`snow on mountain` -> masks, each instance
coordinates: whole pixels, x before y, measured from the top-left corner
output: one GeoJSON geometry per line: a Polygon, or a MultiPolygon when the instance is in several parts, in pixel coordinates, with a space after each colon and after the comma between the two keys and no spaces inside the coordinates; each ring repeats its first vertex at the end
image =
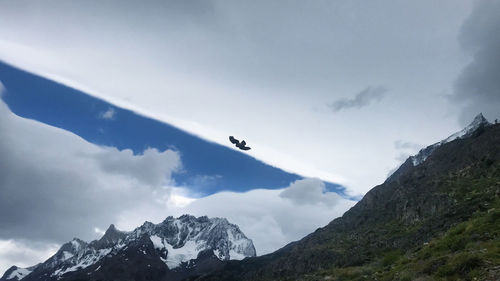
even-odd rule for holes
{"type": "Polygon", "coordinates": [[[32,268],[20,268],[16,266],[12,266],[12,267],[8,269],[0,280],[12,280],[12,281],[24,279],[23,278],[32,272],[32,268]]]}
{"type": "Polygon", "coordinates": [[[21,280],[24,277],[28,275],[31,271],[25,268],[18,268],[18,269],[10,274],[9,278],[11,279],[16,278],[17,280],[21,280]]]}
{"type": "Polygon", "coordinates": [[[101,239],[87,243],[76,238],[62,246],[57,253],[41,264],[29,269],[13,267],[7,271],[0,280],[14,280],[31,279],[38,280],[39,278],[30,278],[36,276],[48,276],[55,280],[67,273],[86,269],[91,266],[97,267],[96,271],[100,269],[101,262],[106,258],[111,258],[115,256],[126,256],[128,248],[142,250],[140,254],[154,259],[159,257],[164,264],[171,270],[181,266],[186,266],[193,260],[198,259],[200,252],[212,251],[219,260],[242,259],[246,257],[252,257],[256,255],[255,249],[251,240],[246,237],[236,225],[229,223],[227,219],[221,218],[196,217],[188,215],[184,215],[178,218],[168,217],[162,222],[158,224],[146,222],[141,226],[130,232],[118,231],[112,224],[101,239]],[[148,243],[152,243],[154,249],[153,253],[149,253],[144,250],[148,248],[148,243]]]}
{"type": "Polygon", "coordinates": [[[481,127],[487,126],[491,124],[483,117],[482,113],[479,113],[470,124],[460,131],[439,142],[435,143],[420,150],[419,153],[413,156],[409,156],[414,166],[417,166],[426,160],[432,153],[436,148],[444,144],[452,141],[458,139],[466,138],[472,135],[475,131],[481,127]]]}
{"type": "Polygon", "coordinates": [[[229,223],[226,219],[201,217],[197,218],[188,215],[184,215],[178,218],[169,217],[159,224],[155,225],[147,222],[142,226],[134,231],[131,235],[137,237],[144,233],[148,234],[156,249],[166,257],[161,257],[170,269],[178,267],[182,263],[196,258],[200,252],[209,249],[213,250],[217,257],[221,260],[240,259],[257,255],[255,249],[251,240],[246,237],[236,225],[229,223]]]}

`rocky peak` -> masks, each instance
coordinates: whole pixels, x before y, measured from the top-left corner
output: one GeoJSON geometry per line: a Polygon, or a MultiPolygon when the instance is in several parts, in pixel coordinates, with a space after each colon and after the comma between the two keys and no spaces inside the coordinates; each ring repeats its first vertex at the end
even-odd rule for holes
{"type": "Polygon", "coordinates": [[[110,225],[105,233],[106,234],[109,232],[116,232],[117,230],[114,224],[110,224],[110,225]]]}
{"type": "Polygon", "coordinates": [[[119,241],[124,239],[126,235],[126,233],[118,230],[114,225],[115,224],[111,224],[101,239],[98,241],[101,247],[105,247],[109,245],[113,245],[118,243],[119,241]]]}
{"type": "Polygon", "coordinates": [[[167,216],[163,222],[164,223],[169,221],[173,221],[174,219],[174,217],[172,216],[168,216],[168,218],[167,216]]]}
{"type": "Polygon", "coordinates": [[[119,229],[118,231],[114,225],[115,224],[111,224],[106,231],[104,235],[101,239],[101,240],[105,239],[106,240],[111,240],[111,241],[115,240],[115,238],[121,234],[123,233],[119,231],[119,229]]]}
{"type": "Polygon", "coordinates": [[[19,280],[16,275],[17,270],[19,269],[18,267],[14,265],[15,266],[11,266],[3,275],[1,279],[4,280],[19,280]]]}
{"type": "Polygon", "coordinates": [[[196,258],[199,253],[206,250],[213,251],[219,260],[240,259],[257,255],[255,249],[251,240],[246,237],[236,225],[230,223],[224,218],[195,217],[191,215],[183,215],[177,218],[169,216],[162,222],[156,225],[151,223],[147,228],[142,227],[138,230],[134,230],[136,236],[146,231],[155,247],[169,268],[175,268],[183,263],[196,258]]]}
{"type": "Polygon", "coordinates": [[[188,214],[184,214],[182,215],[178,218],[178,219],[182,221],[189,221],[196,220],[196,217],[193,216],[188,214]]]}
{"type": "Polygon", "coordinates": [[[487,120],[483,115],[484,114],[480,113],[477,115],[476,116],[471,124],[476,124],[476,126],[480,124],[490,124],[487,120]]]}
{"type": "Polygon", "coordinates": [[[73,255],[77,253],[83,248],[85,248],[88,244],[84,241],[77,238],[73,238],[73,240],[62,245],[58,252],[59,253],[65,253],[63,252],[69,253],[73,255]]]}
{"type": "Polygon", "coordinates": [[[226,218],[222,218],[217,217],[210,219],[211,222],[215,224],[220,224],[225,225],[229,224],[228,220],[226,218]]]}
{"type": "Polygon", "coordinates": [[[457,139],[469,137],[477,130],[486,126],[491,125],[484,117],[480,112],[473,120],[470,124],[460,131],[450,136],[444,140],[443,140],[439,143],[446,143],[454,140],[457,139]]]}
{"type": "Polygon", "coordinates": [[[484,117],[480,112],[473,120],[470,124],[460,131],[453,134],[447,138],[439,142],[435,143],[420,150],[418,154],[410,157],[411,163],[412,161],[413,166],[417,166],[426,160],[433,152],[436,148],[446,143],[453,141],[457,139],[461,139],[466,138],[471,136],[478,130],[487,126],[491,125],[484,117]]]}
{"type": "Polygon", "coordinates": [[[8,269],[0,279],[1,280],[18,281],[22,279],[30,273],[32,272],[33,268],[34,267],[24,268],[20,268],[16,266],[13,266],[8,269]]]}

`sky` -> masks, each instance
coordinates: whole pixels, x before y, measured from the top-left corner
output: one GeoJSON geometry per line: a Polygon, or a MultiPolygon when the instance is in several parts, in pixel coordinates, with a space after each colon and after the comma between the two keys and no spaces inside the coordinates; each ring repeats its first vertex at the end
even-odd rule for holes
{"type": "Polygon", "coordinates": [[[2,153],[0,192],[0,272],[12,264],[26,266],[38,262],[70,238],[95,239],[111,222],[127,231],[146,220],[158,222],[168,215],[187,213],[226,217],[254,240],[258,254],[270,252],[313,231],[340,215],[372,187],[380,183],[409,155],[460,130],[480,111],[491,121],[500,117],[500,37],[500,2],[491,0],[395,1],[333,1],[152,1],[0,1],[0,79],[2,86],[0,149],[2,153]],[[245,139],[252,149],[241,153],[228,142],[229,135],[245,139]]]}

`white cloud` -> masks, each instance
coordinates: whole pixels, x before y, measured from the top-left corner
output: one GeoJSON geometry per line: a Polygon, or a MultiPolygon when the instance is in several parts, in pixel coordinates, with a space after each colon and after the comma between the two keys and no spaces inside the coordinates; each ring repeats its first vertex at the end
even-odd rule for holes
{"type": "Polygon", "coordinates": [[[396,140],[394,143],[394,147],[398,150],[409,150],[413,152],[419,152],[417,151],[424,147],[423,146],[419,144],[414,143],[407,141],[400,140],[396,140]]]}
{"type": "Polygon", "coordinates": [[[0,59],[38,74],[75,87],[114,104],[171,124],[199,136],[229,147],[227,135],[236,135],[245,138],[252,147],[248,154],[270,164],[302,175],[347,185],[349,194],[361,194],[383,181],[385,173],[397,163],[392,156],[398,153],[391,145],[394,140],[401,138],[421,143],[432,143],[459,129],[453,111],[439,95],[448,90],[463,61],[463,55],[456,41],[457,30],[470,9],[470,1],[444,0],[436,7],[435,1],[415,1],[409,4],[382,0],[371,3],[370,9],[358,9],[367,3],[356,1],[324,1],[305,4],[298,2],[281,5],[264,1],[217,1],[149,3],[138,8],[134,2],[104,5],[88,1],[84,6],[71,1],[64,5],[32,2],[0,2],[0,59]],[[362,86],[388,84],[391,96],[360,111],[344,111],[337,114],[309,110],[357,91],[362,86]]]}
{"type": "Polygon", "coordinates": [[[96,159],[98,164],[103,171],[110,174],[116,174],[124,176],[132,175],[136,180],[143,184],[155,187],[172,184],[171,173],[180,169],[180,158],[177,152],[171,150],[167,150],[160,153],[157,149],[151,148],[145,149],[141,155],[134,155],[132,149],[119,150],[113,147],[108,147],[93,153],[85,154],[85,156],[96,159]]]}
{"type": "Polygon", "coordinates": [[[94,232],[100,236],[104,235],[105,234],[105,230],[101,229],[97,227],[95,227],[94,230],[94,232]]]}
{"type": "Polygon", "coordinates": [[[20,239],[58,243],[66,242],[76,236],[86,240],[97,237],[94,228],[105,229],[109,224],[115,222],[123,210],[132,211],[144,205],[163,207],[163,201],[158,202],[158,198],[168,198],[171,190],[166,186],[171,183],[170,174],[181,167],[179,155],[175,152],[168,150],[163,152],[153,149],[146,149],[142,155],[133,155],[129,149],[121,151],[111,147],[102,147],[92,144],[69,132],[31,120],[21,118],[13,114],[4,103],[0,101],[0,154],[2,158],[0,167],[0,239],[20,239]]]}
{"type": "Polygon", "coordinates": [[[328,206],[333,206],[337,204],[337,203],[343,199],[338,194],[331,192],[325,192],[325,184],[318,179],[305,179],[303,180],[295,182],[282,192],[280,193],[280,197],[289,199],[295,203],[300,205],[305,204],[315,204],[322,203],[328,206]]]}
{"type": "Polygon", "coordinates": [[[116,116],[116,110],[114,108],[110,107],[109,109],[104,112],[101,112],[98,117],[106,120],[114,120],[116,116]]]}
{"type": "Polygon", "coordinates": [[[399,154],[393,158],[396,160],[396,165],[392,166],[394,167],[388,171],[387,176],[388,177],[392,175],[407,159],[409,157],[413,155],[416,155],[420,149],[424,148],[424,146],[423,145],[411,142],[410,141],[396,140],[394,143],[394,147],[398,152],[399,154]]]}

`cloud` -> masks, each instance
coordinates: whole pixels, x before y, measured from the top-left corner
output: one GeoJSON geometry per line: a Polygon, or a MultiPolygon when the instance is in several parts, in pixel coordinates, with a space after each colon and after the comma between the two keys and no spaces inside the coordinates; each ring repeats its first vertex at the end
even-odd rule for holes
{"type": "Polygon", "coordinates": [[[500,118],[500,78],[500,38],[499,34],[500,28],[500,2],[493,0],[482,0],[477,2],[475,7],[469,17],[464,23],[461,29],[459,39],[461,45],[465,51],[472,55],[472,60],[462,71],[455,82],[454,87],[454,92],[451,99],[461,107],[460,121],[465,126],[477,114],[481,112],[490,120],[500,118]]]}
{"type": "Polygon", "coordinates": [[[346,98],[340,99],[328,105],[335,112],[347,109],[354,108],[359,108],[367,106],[374,102],[380,101],[384,96],[388,89],[382,86],[375,87],[368,87],[358,93],[355,97],[350,99],[346,98]]]}
{"type": "Polygon", "coordinates": [[[328,206],[333,206],[343,199],[337,193],[329,192],[325,192],[325,184],[321,180],[317,179],[305,179],[300,181],[297,181],[292,184],[282,192],[278,195],[283,198],[286,198],[299,205],[307,204],[312,205],[322,203],[328,206]]]}
{"type": "Polygon", "coordinates": [[[413,151],[417,150],[417,151],[422,148],[422,145],[408,141],[398,140],[397,139],[394,143],[394,145],[395,149],[400,150],[413,150],[413,151]]]}
{"type": "Polygon", "coordinates": [[[100,236],[104,235],[105,234],[105,230],[103,229],[101,229],[97,227],[95,227],[94,230],[94,232],[100,236]]]}
{"type": "Polygon", "coordinates": [[[116,116],[116,110],[114,108],[110,107],[107,111],[103,112],[101,112],[98,116],[99,118],[107,120],[114,120],[116,116]]]}
{"type": "Polygon", "coordinates": [[[399,167],[409,156],[413,155],[413,153],[403,152],[402,152],[397,156],[395,157],[395,161],[396,160],[399,162],[396,168],[395,169],[399,168],[399,167]]]}
{"type": "Polygon", "coordinates": [[[170,175],[181,167],[179,153],[169,150],[161,152],[155,149],[146,149],[142,155],[134,155],[128,150],[119,151],[115,148],[94,145],[69,132],[31,120],[21,118],[13,114],[4,103],[0,101],[0,154],[2,158],[0,167],[0,240],[12,239],[53,243],[62,243],[76,236],[88,240],[96,237],[95,228],[105,229],[109,224],[115,221],[124,210],[135,210],[145,204],[164,209],[158,198],[169,197],[170,189],[166,186],[171,183],[170,175]]]}
{"type": "Polygon", "coordinates": [[[394,158],[396,161],[396,166],[388,170],[387,177],[391,176],[406,160],[409,156],[414,155],[424,146],[413,142],[401,140],[396,140],[394,143],[394,147],[398,153],[394,158]]]}
{"type": "Polygon", "coordinates": [[[141,184],[148,185],[154,188],[163,185],[170,185],[174,184],[171,178],[172,172],[181,170],[180,158],[178,153],[172,150],[167,150],[161,153],[157,149],[151,148],[145,149],[141,155],[134,155],[132,149],[119,150],[113,147],[100,150],[95,153],[84,154],[90,158],[95,159],[97,164],[99,165],[103,172],[125,176],[132,175],[141,184]]]}

